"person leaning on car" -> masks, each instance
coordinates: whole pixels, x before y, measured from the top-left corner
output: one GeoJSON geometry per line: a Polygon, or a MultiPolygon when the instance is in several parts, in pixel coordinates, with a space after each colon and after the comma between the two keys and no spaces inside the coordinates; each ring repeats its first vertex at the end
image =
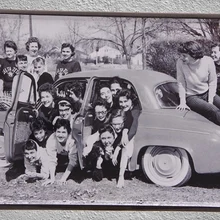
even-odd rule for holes
{"type": "Polygon", "coordinates": [[[193,41],[190,41],[183,43],[179,46],[178,51],[181,56],[178,60],[176,65],[177,69],[177,78],[179,90],[180,104],[177,108],[179,110],[192,110],[200,114],[216,124],[220,126],[220,97],[216,94],[217,82],[217,78],[215,66],[213,59],[210,57],[203,55],[203,49],[201,45],[197,42],[193,41]]]}
{"type": "Polygon", "coordinates": [[[215,64],[217,77],[217,94],[220,95],[220,43],[213,43],[211,46],[211,56],[215,64]]]}

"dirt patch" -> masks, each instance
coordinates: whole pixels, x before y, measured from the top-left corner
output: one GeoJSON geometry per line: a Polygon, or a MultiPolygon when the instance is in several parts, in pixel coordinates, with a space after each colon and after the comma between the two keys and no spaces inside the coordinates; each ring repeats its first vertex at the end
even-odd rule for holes
{"type": "MultiPolygon", "coordinates": [[[[140,172],[131,180],[125,180],[125,188],[121,189],[116,188],[116,180],[114,179],[111,181],[105,178],[100,182],[94,182],[88,175],[86,179],[81,179],[82,175],[78,173],[75,179],[68,180],[66,185],[62,186],[56,184],[45,187],[41,186],[42,180],[34,183],[27,183],[23,181],[13,180],[7,183],[5,180],[4,174],[7,169],[0,169],[0,179],[1,189],[0,204],[53,204],[102,205],[133,205],[137,206],[150,205],[190,206],[211,206],[220,207],[220,196],[219,192],[220,186],[220,180],[219,175],[203,175],[194,177],[187,186],[181,187],[161,187],[145,182],[145,179],[140,172]]],[[[62,173],[57,173],[57,180],[61,177],[62,173]]]]}

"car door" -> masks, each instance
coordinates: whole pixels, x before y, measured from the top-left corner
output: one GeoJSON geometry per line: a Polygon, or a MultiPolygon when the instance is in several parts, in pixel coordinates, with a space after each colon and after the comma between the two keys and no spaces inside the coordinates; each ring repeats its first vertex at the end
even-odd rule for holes
{"type": "Polygon", "coordinates": [[[0,133],[1,135],[4,124],[5,118],[7,113],[7,109],[5,108],[0,108],[0,133]]]}
{"type": "Polygon", "coordinates": [[[82,155],[83,150],[86,138],[91,134],[92,128],[93,116],[92,112],[91,97],[93,97],[94,92],[93,87],[94,81],[96,78],[97,77],[93,77],[89,80],[88,84],[83,101],[81,108],[79,112],[74,121],[73,125],[72,134],[77,143],[77,146],[78,150],[80,167],[83,168],[82,155]]]}
{"type": "Polygon", "coordinates": [[[12,103],[12,98],[11,94],[7,93],[3,93],[2,95],[1,93],[0,100],[0,158],[4,158],[5,157],[4,146],[4,141],[3,130],[5,118],[8,110],[11,107],[12,103]]]}
{"type": "Polygon", "coordinates": [[[23,158],[23,146],[29,137],[30,133],[30,122],[34,119],[35,115],[34,111],[33,111],[37,101],[36,86],[33,76],[23,71],[18,78],[15,92],[12,105],[8,111],[6,117],[4,125],[4,139],[5,151],[6,157],[9,162],[12,162],[23,158]]]}

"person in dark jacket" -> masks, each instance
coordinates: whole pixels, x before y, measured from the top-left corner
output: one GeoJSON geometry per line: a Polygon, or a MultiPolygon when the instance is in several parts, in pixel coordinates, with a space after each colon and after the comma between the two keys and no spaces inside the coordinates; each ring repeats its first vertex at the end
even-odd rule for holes
{"type": "Polygon", "coordinates": [[[62,61],[58,62],[56,70],[55,80],[56,80],[67,74],[81,71],[81,68],[80,63],[73,58],[75,54],[75,48],[69,43],[63,43],[61,47],[61,52],[63,59],[62,61]]]}
{"type": "Polygon", "coordinates": [[[103,125],[108,123],[110,118],[110,114],[108,112],[107,102],[104,100],[100,98],[98,99],[97,99],[93,106],[95,117],[92,128],[92,134],[97,132],[99,129],[99,128],[103,126],[103,125]]]}
{"type": "Polygon", "coordinates": [[[38,57],[34,59],[32,63],[33,67],[33,71],[35,75],[36,73],[37,81],[37,88],[39,89],[41,85],[45,84],[43,83],[48,83],[53,84],[54,81],[53,78],[50,73],[44,71],[45,69],[45,59],[42,58],[42,57],[38,57]]]}
{"type": "Polygon", "coordinates": [[[45,148],[46,148],[46,144],[47,140],[52,133],[52,131],[49,131],[43,119],[38,117],[32,122],[30,126],[32,134],[30,135],[29,139],[31,139],[35,141],[40,147],[45,148]]]}
{"type": "Polygon", "coordinates": [[[103,171],[106,172],[105,176],[107,176],[111,173],[109,172],[114,170],[114,166],[112,162],[112,158],[114,151],[113,143],[114,143],[116,136],[116,134],[112,126],[108,125],[102,125],[104,126],[99,129],[99,140],[94,143],[93,146],[92,150],[89,154],[87,158],[88,163],[86,164],[90,166],[93,176],[93,180],[97,181],[101,181],[103,177],[103,171]]]}
{"type": "Polygon", "coordinates": [[[89,152],[85,159],[87,168],[93,170],[93,179],[96,181],[101,181],[103,177],[103,170],[105,174],[106,172],[105,176],[110,178],[114,176],[118,175],[119,166],[118,166],[120,159],[119,153],[123,147],[121,143],[122,134],[124,126],[124,123],[126,119],[125,112],[121,109],[114,109],[111,116],[110,120],[110,124],[103,124],[96,133],[98,135],[91,135],[90,142],[92,145],[91,149],[87,149],[86,151],[89,152]]]}
{"type": "Polygon", "coordinates": [[[4,51],[6,55],[6,58],[0,60],[0,95],[3,95],[3,91],[5,93],[11,94],[12,90],[12,85],[14,76],[20,73],[17,67],[17,46],[14,41],[9,41],[11,40],[4,42],[4,51]]]}

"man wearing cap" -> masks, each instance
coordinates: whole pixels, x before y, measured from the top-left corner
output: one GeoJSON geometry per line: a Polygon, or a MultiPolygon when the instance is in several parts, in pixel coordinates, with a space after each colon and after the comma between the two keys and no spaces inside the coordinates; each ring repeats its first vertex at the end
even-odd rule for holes
{"type": "Polygon", "coordinates": [[[76,112],[74,110],[73,103],[71,99],[72,98],[66,97],[61,97],[57,103],[58,104],[58,108],[59,116],[56,116],[53,121],[53,125],[55,124],[58,118],[66,119],[70,121],[71,130],[72,128],[74,119],[76,115],[76,112]]]}

